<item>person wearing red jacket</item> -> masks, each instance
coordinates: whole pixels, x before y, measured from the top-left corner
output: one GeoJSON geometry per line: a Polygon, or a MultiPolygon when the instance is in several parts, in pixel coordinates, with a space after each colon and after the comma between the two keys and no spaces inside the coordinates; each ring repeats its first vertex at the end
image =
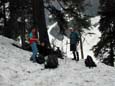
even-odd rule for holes
{"type": "Polygon", "coordinates": [[[36,62],[36,55],[39,54],[37,46],[38,39],[37,35],[37,31],[36,27],[32,27],[31,32],[29,34],[29,42],[31,46],[33,54],[32,55],[30,59],[31,61],[36,62]]]}

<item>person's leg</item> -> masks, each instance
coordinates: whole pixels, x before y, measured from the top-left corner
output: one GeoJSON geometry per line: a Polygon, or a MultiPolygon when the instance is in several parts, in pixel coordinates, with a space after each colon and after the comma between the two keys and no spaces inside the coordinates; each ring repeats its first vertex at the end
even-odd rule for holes
{"type": "Polygon", "coordinates": [[[72,51],[73,55],[73,56],[72,60],[76,60],[76,56],[75,51],[76,49],[74,44],[70,44],[70,51],[72,51]]]}
{"type": "Polygon", "coordinates": [[[79,55],[78,51],[76,51],[77,57],[77,61],[79,61],[79,55]]]}
{"type": "Polygon", "coordinates": [[[38,51],[37,46],[37,44],[36,43],[32,43],[31,45],[33,54],[32,55],[32,59],[35,63],[36,59],[36,56],[38,51]]]}
{"type": "Polygon", "coordinates": [[[76,56],[75,51],[72,52],[74,57],[72,60],[76,60],[76,56]]]}

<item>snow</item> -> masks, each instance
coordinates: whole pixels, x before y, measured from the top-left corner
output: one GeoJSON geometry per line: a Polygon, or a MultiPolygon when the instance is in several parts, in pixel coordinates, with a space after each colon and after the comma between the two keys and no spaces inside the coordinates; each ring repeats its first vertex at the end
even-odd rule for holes
{"type": "Polygon", "coordinates": [[[84,55],[85,59],[87,56],[88,55],[92,56],[94,61],[95,61],[97,64],[98,60],[96,60],[92,50],[91,50],[93,46],[97,44],[97,43],[100,39],[98,38],[102,35],[101,34],[98,29],[99,28],[99,24],[98,23],[100,19],[100,16],[95,16],[97,17],[91,18],[91,26],[92,24],[90,32],[89,30],[84,30],[85,34],[84,32],[82,39],[83,39],[83,43],[84,55]],[[90,34],[87,33],[92,33],[90,34]]]}
{"type": "MultiPolygon", "coordinates": [[[[85,66],[83,58],[82,60],[81,58],[79,62],[73,61],[72,61],[69,55],[71,54],[69,51],[69,44],[66,42],[70,40],[66,37],[64,37],[64,40],[67,40],[62,42],[63,41],[56,40],[57,46],[62,47],[64,52],[66,53],[64,57],[65,59],[63,60],[59,59],[59,67],[55,69],[44,69],[44,65],[40,65],[36,63],[33,63],[30,61],[29,60],[32,53],[15,47],[11,44],[14,43],[14,40],[6,38],[7,37],[0,36],[0,86],[115,86],[115,68],[103,64],[99,62],[97,63],[97,67],[95,68],[90,69],[86,67],[85,66]],[[68,45],[66,46],[65,44],[67,43],[68,45]],[[66,50],[67,48],[67,52],[66,50]]],[[[85,46],[84,45],[84,51],[88,53],[88,54],[92,52],[89,50],[91,47],[89,43],[89,45],[84,42],[85,46]],[[89,49],[85,49],[85,48],[87,48],[89,49]]],[[[87,43],[94,42],[90,40],[96,41],[99,38],[96,38],[96,40],[93,39],[99,34],[96,34],[96,35],[88,39],[91,39],[89,40],[87,39],[85,39],[89,42],[87,43]]],[[[50,29],[48,30],[50,30],[49,32],[52,30],[50,29]]],[[[92,32],[94,31],[96,30],[92,30],[92,32]]],[[[52,36],[51,34],[50,36],[52,36]]]]}

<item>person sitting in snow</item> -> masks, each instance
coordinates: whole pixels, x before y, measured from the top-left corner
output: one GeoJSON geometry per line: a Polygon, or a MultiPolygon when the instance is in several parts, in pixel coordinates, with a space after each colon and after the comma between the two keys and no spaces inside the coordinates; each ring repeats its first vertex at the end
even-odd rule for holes
{"type": "Polygon", "coordinates": [[[36,62],[36,56],[38,52],[37,43],[39,41],[37,35],[37,30],[35,26],[33,28],[32,26],[31,32],[29,34],[29,42],[31,46],[33,54],[32,55],[30,59],[31,61],[36,62]]]}
{"type": "Polygon", "coordinates": [[[79,55],[77,50],[76,49],[79,42],[79,34],[76,29],[76,32],[75,29],[71,28],[70,29],[71,32],[70,37],[70,51],[72,51],[73,55],[74,58],[71,60],[75,60],[79,61],[79,55]],[[76,56],[77,54],[77,58],[76,60],[76,56]]]}

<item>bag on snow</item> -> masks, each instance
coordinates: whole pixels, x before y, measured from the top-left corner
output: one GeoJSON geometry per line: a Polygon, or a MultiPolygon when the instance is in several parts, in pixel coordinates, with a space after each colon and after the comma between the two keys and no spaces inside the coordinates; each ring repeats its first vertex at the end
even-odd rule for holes
{"type": "Polygon", "coordinates": [[[85,58],[85,63],[86,67],[92,68],[90,67],[96,67],[96,65],[91,56],[88,55],[86,59],[85,58]]]}
{"type": "Polygon", "coordinates": [[[42,64],[45,62],[44,56],[40,54],[38,55],[37,53],[36,59],[37,63],[42,64]]]}
{"type": "Polygon", "coordinates": [[[57,68],[58,66],[58,57],[54,54],[52,54],[45,57],[45,68],[57,68]]]}
{"type": "Polygon", "coordinates": [[[104,58],[102,62],[103,63],[105,64],[113,67],[114,65],[114,58],[104,58]]]}
{"type": "Polygon", "coordinates": [[[60,49],[59,48],[58,46],[55,52],[55,54],[58,58],[63,59],[64,59],[63,56],[63,55],[60,49]]]}

